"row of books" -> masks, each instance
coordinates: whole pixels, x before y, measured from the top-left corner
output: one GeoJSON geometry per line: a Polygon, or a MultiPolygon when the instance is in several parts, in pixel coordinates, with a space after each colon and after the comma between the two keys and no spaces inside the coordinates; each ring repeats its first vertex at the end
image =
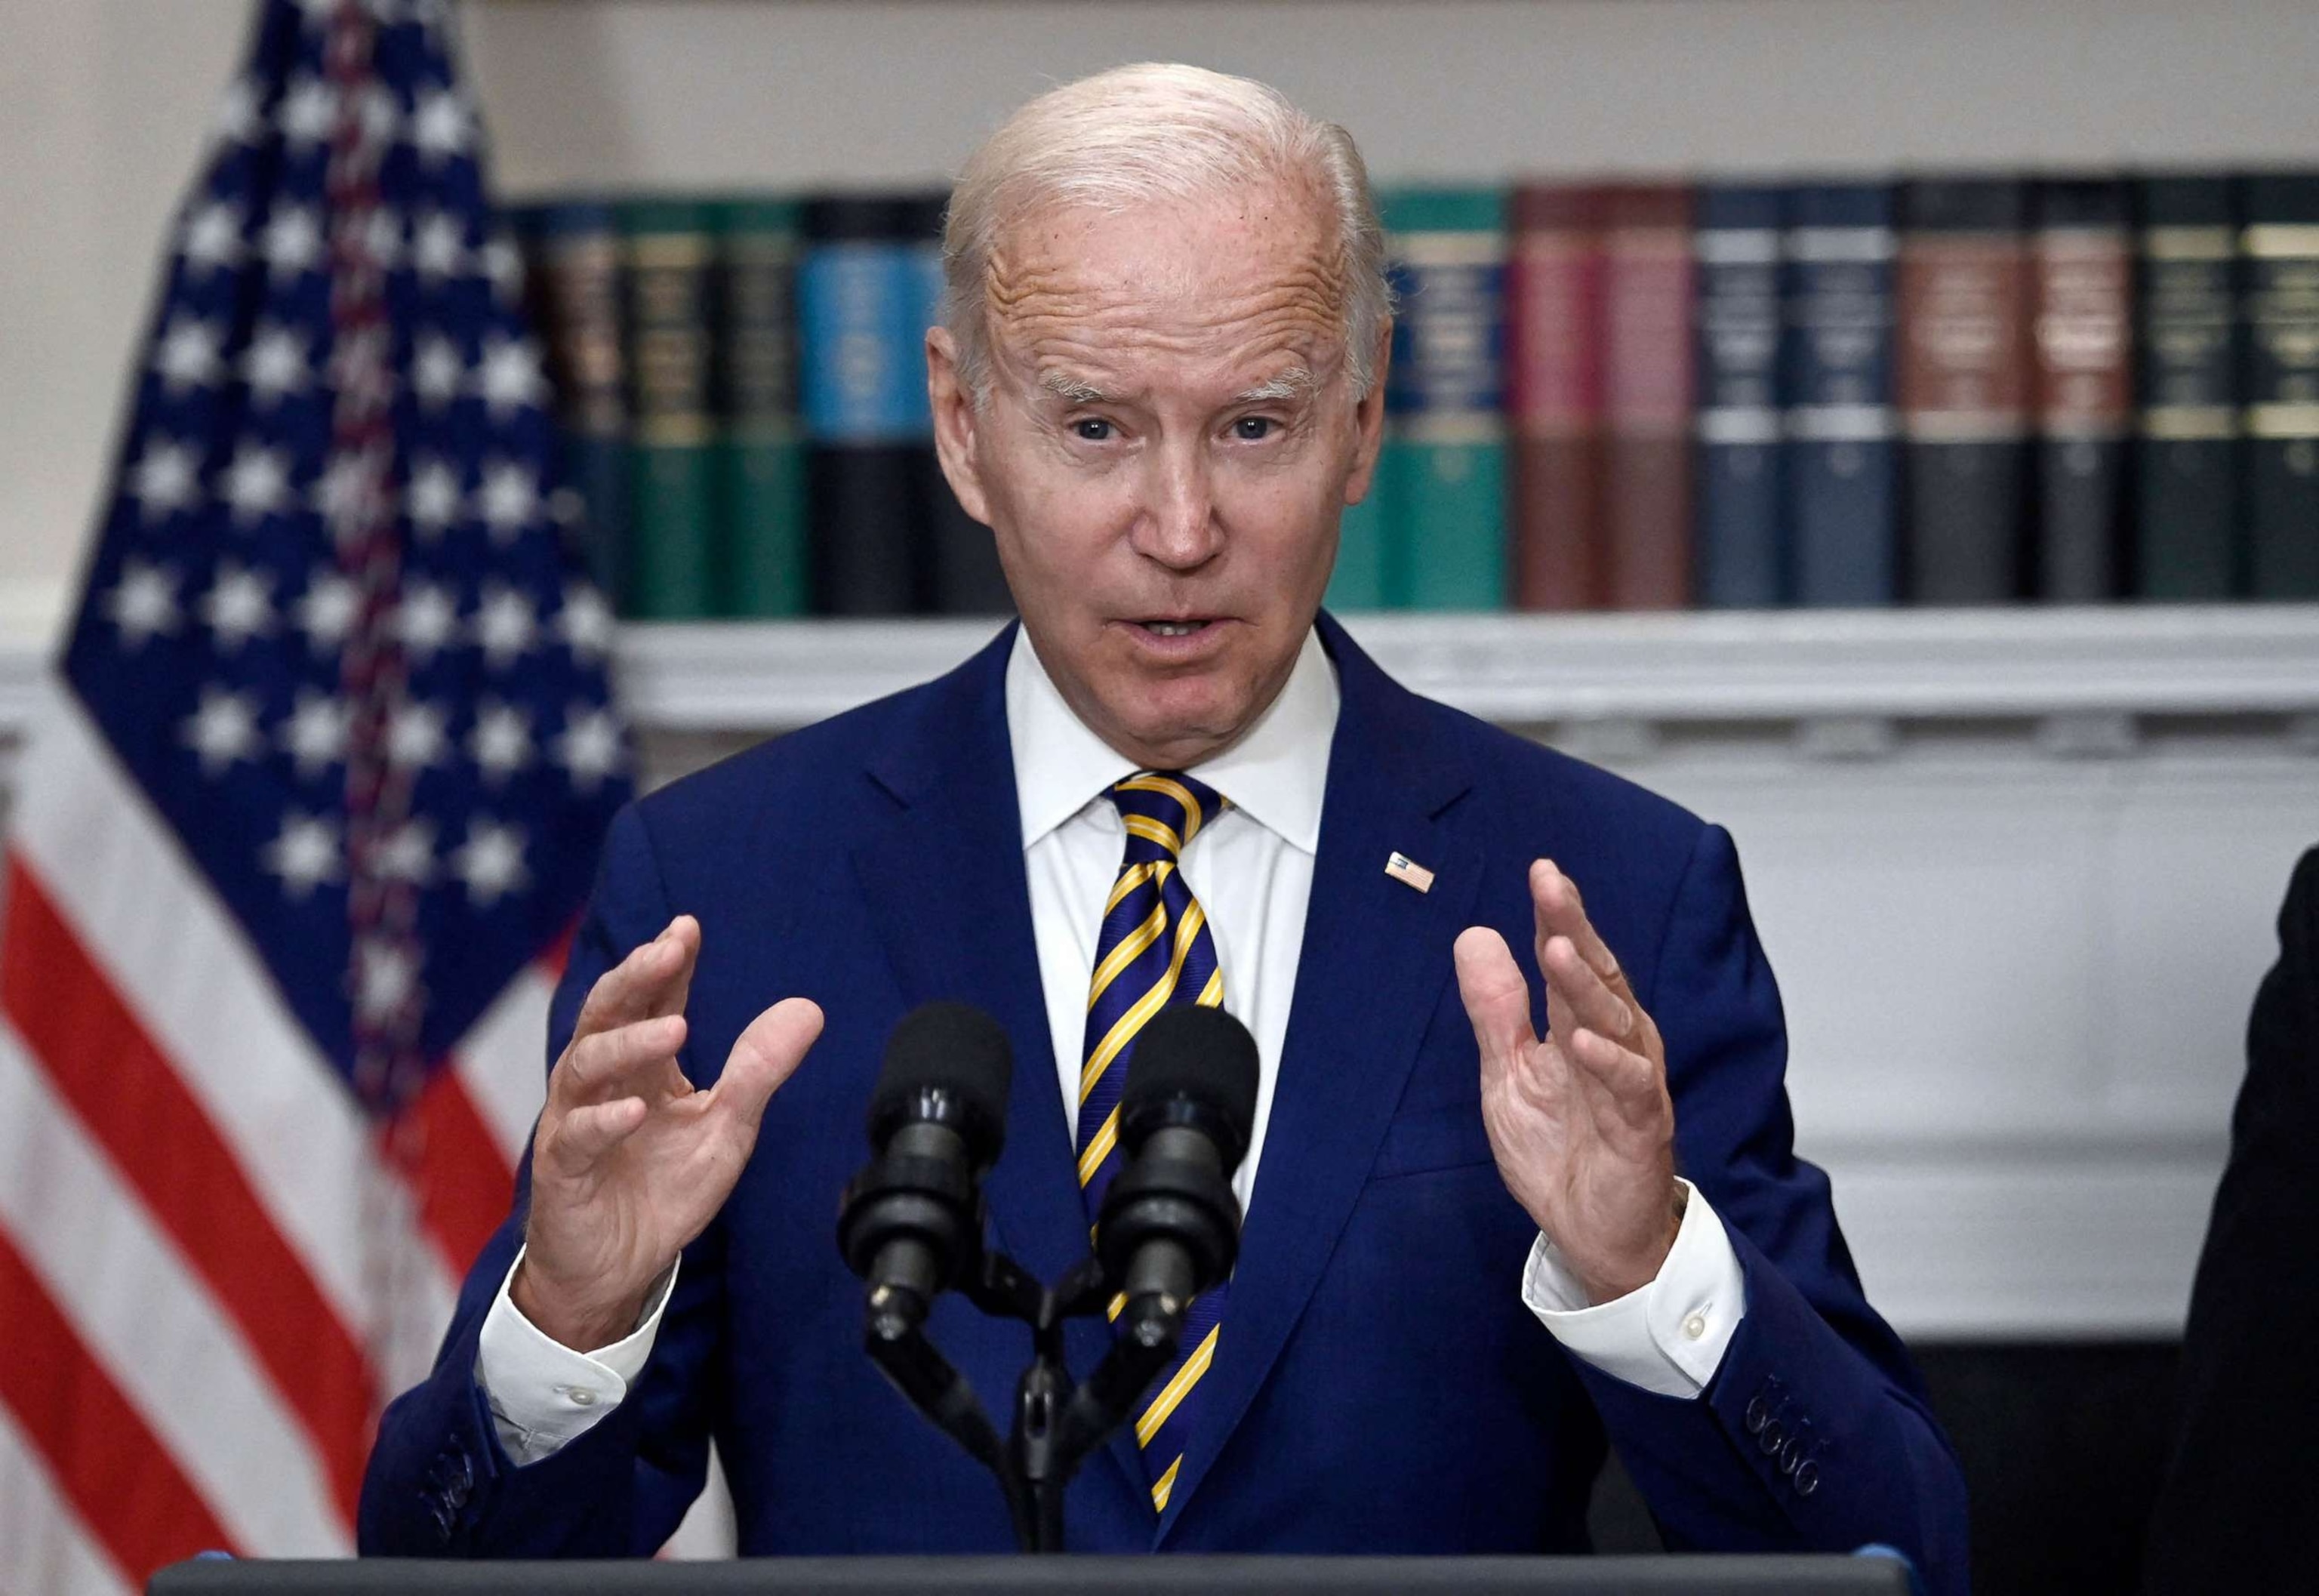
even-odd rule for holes
{"type": "MultiPolygon", "coordinates": [[[[1395,189],[1382,199],[1400,305],[1387,395],[1387,441],[1371,494],[1349,511],[1330,601],[1338,609],[1555,609],[2319,598],[2319,173],[1926,177],[1897,182],[1563,184],[1395,189]]],[[[599,572],[636,617],[995,611],[1007,605],[987,533],[963,517],[934,464],[920,350],[939,289],[939,196],[548,203],[521,216],[599,572]]]]}

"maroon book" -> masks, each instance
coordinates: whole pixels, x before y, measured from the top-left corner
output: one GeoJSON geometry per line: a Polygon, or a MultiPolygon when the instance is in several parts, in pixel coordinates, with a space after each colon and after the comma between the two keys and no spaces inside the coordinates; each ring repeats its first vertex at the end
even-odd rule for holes
{"type": "Polygon", "coordinates": [[[1604,594],[1611,608],[1623,609],[1680,609],[1692,603],[1692,434],[1694,383],[1692,201],[1689,185],[1655,183],[1608,189],[1603,201],[1602,299],[1604,594]]]}
{"type": "Polygon", "coordinates": [[[1507,402],[1513,422],[1511,520],[1515,605],[1528,610],[1593,609],[1603,606],[1606,577],[1602,482],[1602,190],[1585,185],[1530,184],[1514,190],[1507,302],[1507,402]]]}

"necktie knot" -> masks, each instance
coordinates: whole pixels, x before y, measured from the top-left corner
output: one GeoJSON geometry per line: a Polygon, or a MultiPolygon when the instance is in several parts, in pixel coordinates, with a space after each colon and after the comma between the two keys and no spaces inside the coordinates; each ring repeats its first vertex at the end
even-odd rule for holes
{"type": "Polygon", "coordinates": [[[1223,807],[1226,801],[1210,787],[1179,772],[1146,771],[1123,780],[1111,788],[1108,794],[1123,817],[1129,836],[1125,864],[1164,859],[1175,861],[1205,824],[1223,807]]]}

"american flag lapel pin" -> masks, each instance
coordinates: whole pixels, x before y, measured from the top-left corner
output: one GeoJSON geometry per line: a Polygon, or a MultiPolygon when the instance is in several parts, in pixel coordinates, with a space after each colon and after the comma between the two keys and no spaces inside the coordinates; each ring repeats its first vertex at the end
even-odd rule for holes
{"type": "Polygon", "coordinates": [[[1434,880],[1434,872],[1415,862],[1400,852],[1394,852],[1389,856],[1385,868],[1385,874],[1421,893],[1428,892],[1434,880]]]}

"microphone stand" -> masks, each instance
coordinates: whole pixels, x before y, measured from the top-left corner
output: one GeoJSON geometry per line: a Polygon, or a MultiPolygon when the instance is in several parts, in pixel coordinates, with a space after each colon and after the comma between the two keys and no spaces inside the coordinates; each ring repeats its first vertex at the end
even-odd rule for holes
{"type": "Polygon", "coordinates": [[[869,1294],[865,1343],[868,1356],[911,1405],[994,1474],[1006,1501],[1020,1550],[1059,1554],[1064,1547],[1063,1507],[1067,1484],[1083,1461],[1132,1413],[1143,1391],[1176,1356],[1188,1303],[1162,1293],[1140,1295],[1125,1304],[1110,1349],[1086,1383],[1074,1382],[1063,1357],[1063,1330],[1067,1320],[1104,1313],[1113,1294],[1099,1259],[1086,1258],[1049,1287],[1010,1257],[979,1249],[958,1289],[983,1312],[1021,1321],[1032,1330],[1034,1357],[1018,1383],[1013,1431],[1005,1441],[966,1380],[923,1332],[928,1301],[916,1293],[874,1286],[869,1294]]]}

